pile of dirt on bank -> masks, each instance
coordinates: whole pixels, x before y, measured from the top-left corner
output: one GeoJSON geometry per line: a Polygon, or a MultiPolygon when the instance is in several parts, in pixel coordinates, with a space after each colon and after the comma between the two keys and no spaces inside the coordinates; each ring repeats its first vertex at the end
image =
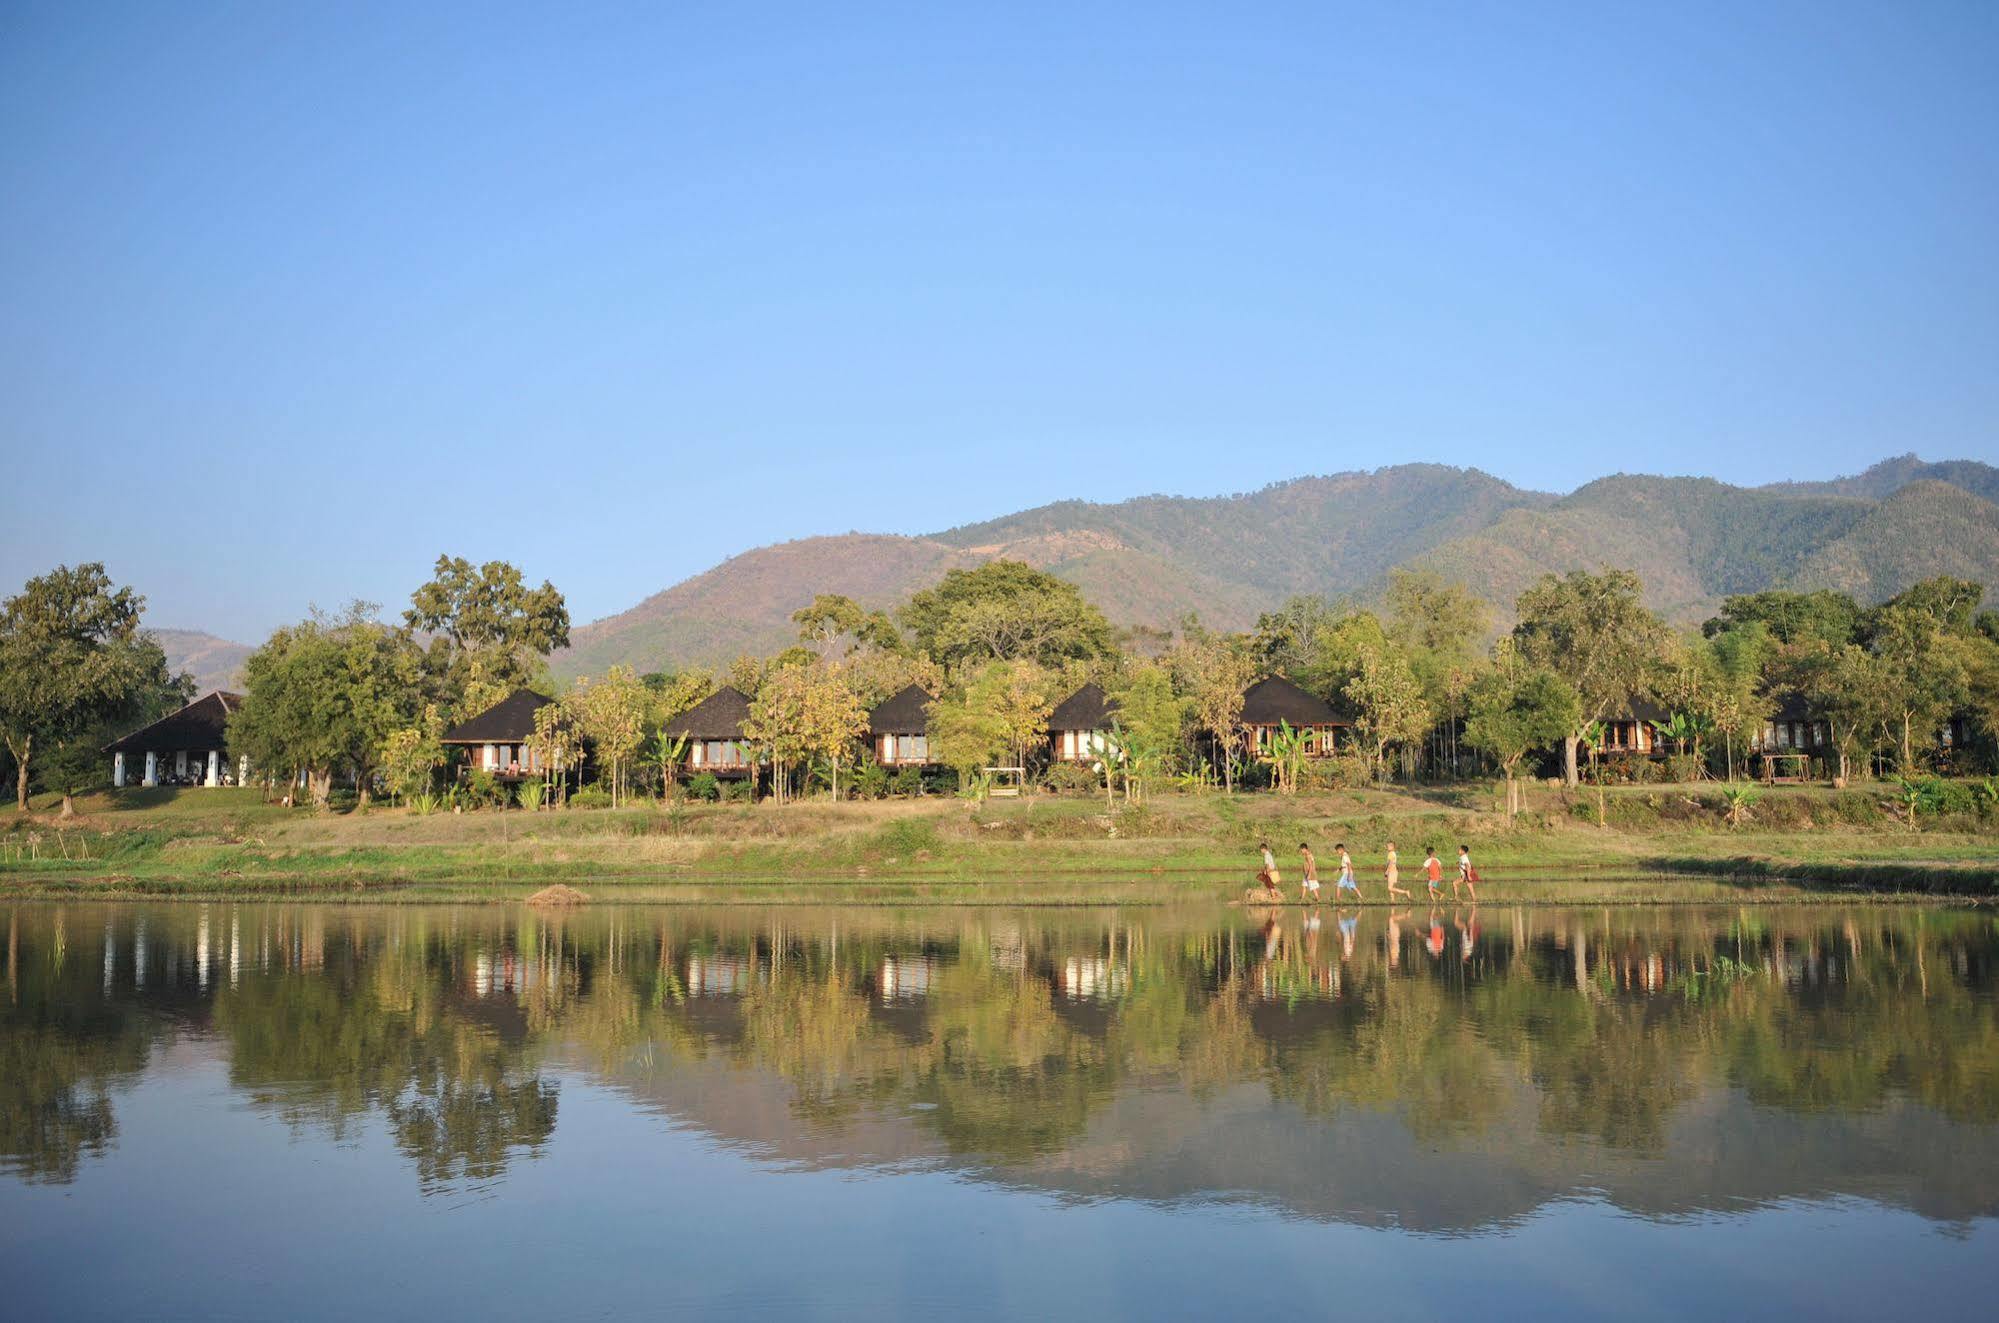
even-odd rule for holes
{"type": "Polygon", "coordinates": [[[588,903],[589,897],[585,893],[560,883],[546,887],[530,896],[526,903],[537,906],[572,906],[588,903]]]}

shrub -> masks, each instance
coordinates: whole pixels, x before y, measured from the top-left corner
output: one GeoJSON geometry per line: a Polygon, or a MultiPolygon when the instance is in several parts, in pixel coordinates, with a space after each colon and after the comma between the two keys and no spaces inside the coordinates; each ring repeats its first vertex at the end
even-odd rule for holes
{"type": "Polygon", "coordinates": [[[1701,775],[1701,760],[1690,754],[1675,754],[1666,758],[1664,766],[1667,779],[1679,783],[1695,782],[1701,775]]]}
{"type": "Polygon", "coordinates": [[[328,794],[327,807],[330,811],[344,813],[353,811],[358,806],[358,793],[350,789],[335,789],[328,794]]]}
{"type": "Polygon", "coordinates": [[[755,782],[749,776],[723,784],[722,796],[726,802],[739,803],[753,802],[755,795],[755,782]]]}
{"type": "Polygon", "coordinates": [[[1059,761],[1050,766],[1042,778],[1045,789],[1055,793],[1095,793],[1103,787],[1103,777],[1087,765],[1075,762],[1059,761]]]}
{"type": "Polygon", "coordinates": [[[604,786],[593,784],[581,788],[571,794],[568,801],[571,807],[581,809],[599,809],[611,807],[611,795],[604,786]]]}
{"type": "Polygon", "coordinates": [[[468,807],[478,808],[497,802],[501,785],[489,770],[475,767],[467,776],[464,787],[466,797],[469,801],[468,807]]]}
{"type": "Polygon", "coordinates": [[[925,792],[926,786],[925,775],[920,768],[909,766],[898,770],[892,780],[893,793],[902,797],[913,798],[921,796],[925,792]]]}
{"type": "Polygon", "coordinates": [[[714,803],[720,796],[720,784],[716,776],[709,772],[702,772],[693,776],[686,784],[687,798],[714,803]]]}
{"type": "Polygon", "coordinates": [[[859,766],[853,778],[853,787],[857,798],[865,800],[880,800],[888,793],[891,782],[891,776],[888,770],[872,758],[867,758],[859,766]]]}
{"type": "MultiPolygon", "coordinates": [[[[945,768],[921,771],[916,779],[922,794],[937,795],[954,795],[958,789],[957,774],[945,768]]],[[[913,769],[905,769],[905,773],[897,776],[897,793],[903,793],[902,786],[903,775],[913,769]]]]}

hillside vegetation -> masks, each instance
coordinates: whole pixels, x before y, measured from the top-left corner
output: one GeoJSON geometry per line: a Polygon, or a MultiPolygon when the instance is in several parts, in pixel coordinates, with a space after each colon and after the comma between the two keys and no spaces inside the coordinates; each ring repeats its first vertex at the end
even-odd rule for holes
{"type": "Polygon", "coordinates": [[[1118,624],[1166,626],[1192,610],[1213,626],[1240,630],[1294,594],[1371,597],[1394,567],[1423,566],[1465,583],[1495,606],[1495,623],[1504,623],[1519,592],[1546,572],[1620,566],[1640,574],[1651,606],[1676,624],[1692,624],[1713,613],[1723,596],[1774,587],[1833,588],[1876,602],[1933,573],[1999,582],[1999,469],[1969,460],[1927,464],[1910,455],[1837,481],[1739,488],[1710,479],[1617,475],[1560,497],[1524,490],[1479,471],[1424,464],[1301,479],[1251,493],[1209,498],[1149,496],[1111,505],[1067,501],[918,538],[860,534],[812,538],[746,552],[606,620],[581,627],[554,665],[561,674],[599,673],[616,662],[647,670],[724,662],[741,652],[771,652],[795,639],[790,614],[820,593],[843,593],[872,608],[891,607],[950,569],[1000,557],[1025,561],[1075,583],[1118,624]]]}

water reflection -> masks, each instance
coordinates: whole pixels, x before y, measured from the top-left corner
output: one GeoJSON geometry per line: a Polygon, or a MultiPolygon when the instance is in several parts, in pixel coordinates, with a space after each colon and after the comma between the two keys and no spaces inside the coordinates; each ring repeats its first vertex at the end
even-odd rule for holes
{"type": "Polygon", "coordinates": [[[211,1054],[240,1099],[300,1133],[360,1143],[385,1134],[426,1191],[492,1181],[544,1153],[557,1128],[562,1081],[584,1077],[721,1140],[783,1163],[830,1167],[937,1165],[975,1177],[1080,1198],[1247,1199],[1302,1216],[1446,1231],[1505,1225],[1576,1192],[1597,1191],[1636,1214],[1670,1216],[1799,1198],[1860,1197],[1954,1222],[1999,1212],[1999,1035],[1993,994],[1999,930],[1986,914],[1882,908],[1574,911],[1464,908],[1226,913],[590,910],[561,916],[509,910],[266,905],[22,906],[8,910],[0,1049],[0,1170],[30,1182],[70,1182],[89,1163],[115,1164],[119,1109],[145,1105],[147,1079],[168,1046],[211,1054]]]}

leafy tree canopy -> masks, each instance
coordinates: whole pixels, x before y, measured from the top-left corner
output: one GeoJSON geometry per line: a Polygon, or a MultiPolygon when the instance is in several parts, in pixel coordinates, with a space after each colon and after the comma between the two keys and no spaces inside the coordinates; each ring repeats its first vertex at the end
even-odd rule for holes
{"type": "Polygon", "coordinates": [[[1115,634],[1107,619],[1070,583],[1017,561],[996,560],[969,570],[950,570],[938,585],[915,594],[899,613],[919,651],[948,667],[988,661],[1031,660],[1046,666],[1107,655],[1113,650],[1115,634]]]}

